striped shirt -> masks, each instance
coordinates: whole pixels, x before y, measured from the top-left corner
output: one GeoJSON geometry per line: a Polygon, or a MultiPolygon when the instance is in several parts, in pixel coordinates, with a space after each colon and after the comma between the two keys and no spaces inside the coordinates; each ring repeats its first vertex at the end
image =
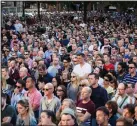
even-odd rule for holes
{"type": "Polygon", "coordinates": [[[124,78],[123,81],[124,82],[127,84],[131,84],[135,85],[136,82],[137,84],[137,71],[136,74],[133,78],[131,75],[131,74],[124,75],[126,76],[124,78]]]}

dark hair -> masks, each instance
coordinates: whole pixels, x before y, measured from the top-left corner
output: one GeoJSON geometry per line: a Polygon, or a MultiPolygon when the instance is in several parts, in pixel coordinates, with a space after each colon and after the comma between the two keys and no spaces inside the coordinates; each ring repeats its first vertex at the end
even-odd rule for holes
{"type": "Polygon", "coordinates": [[[52,121],[54,124],[56,121],[56,117],[53,111],[49,110],[43,110],[41,113],[43,112],[44,114],[45,112],[49,119],[50,117],[52,121]]]}
{"type": "Polygon", "coordinates": [[[64,94],[62,98],[62,102],[67,96],[67,92],[66,94],[67,91],[65,86],[64,85],[60,85],[57,87],[61,87],[63,92],[64,92],[64,94]]]}
{"type": "Polygon", "coordinates": [[[8,67],[4,66],[3,65],[1,69],[6,69],[4,70],[8,71],[8,67]]]}
{"type": "Polygon", "coordinates": [[[39,64],[38,67],[38,69],[41,68],[44,70],[46,69],[46,65],[44,64],[39,64]]]}
{"type": "Polygon", "coordinates": [[[110,81],[114,80],[113,79],[111,75],[109,74],[107,74],[103,77],[107,77],[109,80],[110,81]]]}
{"type": "Polygon", "coordinates": [[[107,102],[106,105],[108,105],[108,108],[112,109],[112,113],[111,111],[112,115],[115,115],[117,112],[118,106],[116,102],[115,101],[111,101],[111,100],[107,102]]]}
{"type": "Polygon", "coordinates": [[[99,107],[96,111],[97,112],[98,111],[102,111],[105,115],[109,116],[109,112],[107,108],[103,106],[99,107]]]}
{"type": "Polygon", "coordinates": [[[123,122],[124,124],[124,126],[133,126],[133,122],[132,119],[121,117],[115,121],[118,122],[123,122]]]}
{"type": "Polygon", "coordinates": [[[99,79],[99,74],[93,73],[91,73],[87,76],[94,75],[95,79],[99,79]]]}
{"type": "Polygon", "coordinates": [[[123,109],[128,109],[129,113],[130,112],[133,116],[135,112],[135,105],[131,104],[128,104],[124,106],[123,109]]]}
{"type": "Polygon", "coordinates": [[[136,63],[134,62],[129,62],[129,64],[134,64],[135,67],[137,67],[136,63]]]}
{"type": "Polygon", "coordinates": [[[85,56],[85,54],[83,53],[78,53],[75,55],[80,56],[84,58],[85,56]]]}
{"type": "Polygon", "coordinates": [[[25,87],[26,84],[24,80],[20,79],[17,81],[17,82],[23,86],[21,87],[25,87]]]}

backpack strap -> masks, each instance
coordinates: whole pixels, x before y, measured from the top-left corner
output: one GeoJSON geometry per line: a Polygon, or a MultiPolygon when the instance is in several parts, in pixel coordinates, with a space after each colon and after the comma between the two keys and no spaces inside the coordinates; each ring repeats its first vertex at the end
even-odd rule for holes
{"type": "Polygon", "coordinates": [[[127,95],[123,100],[119,106],[119,108],[121,108],[125,101],[128,97],[127,95]]]}

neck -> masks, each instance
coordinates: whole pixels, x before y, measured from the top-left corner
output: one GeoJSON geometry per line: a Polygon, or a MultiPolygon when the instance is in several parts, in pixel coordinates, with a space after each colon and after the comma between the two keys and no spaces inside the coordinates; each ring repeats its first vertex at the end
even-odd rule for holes
{"type": "Polygon", "coordinates": [[[33,88],[34,89],[36,88],[34,87],[31,88],[27,91],[32,92],[33,88]]]}
{"type": "Polygon", "coordinates": [[[122,98],[126,96],[126,94],[124,94],[120,96],[122,97],[122,98]]]}
{"type": "Polygon", "coordinates": [[[104,88],[108,88],[110,86],[108,84],[104,84],[104,88]]]}
{"type": "Polygon", "coordinates": [[[22,120],[23,119],[25,119],[26,118],[28,113],[27,112],[21,115],[22,120]]]}
{"type": "Polygon", "coordinates": [[[83,98],[82,103],[88,103],[90,100],[90,98],[86,98],[88,99],[84,99],[83,98]]]}
{"type": "Polygon", "coordinates": [[[99,126],[108,126],[108,121],[105,121],[104,123],[99,126]]]}
{"type": "Polygon", "coordinates": [[[84,65],[85,62],[84,61],[80,63],[81,66],[84,65]]]}
{"type": "Polygon", "coordinates": [[[134,77],[136,74],[136,72],[130,74],[132,75],[130,76],[134,77]]]}
{"type": "Polygon", "coordinates": [[[92,88],[97,88],[98,86],[98,84],[94,84],[96,85],[92,85],[92,88]]]}
{"type": "Polygon", "coordinates": [[[53,98],[53,94],[51,94],[47,96],[46,95],[47,99],[52,99],[53,98]]]}

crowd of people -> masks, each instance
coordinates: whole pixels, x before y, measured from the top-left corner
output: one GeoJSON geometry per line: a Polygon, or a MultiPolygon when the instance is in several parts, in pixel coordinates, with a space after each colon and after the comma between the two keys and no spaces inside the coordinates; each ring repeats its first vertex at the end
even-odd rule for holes
{"type": "Polygon", "coordinates": [[[136,15],[129,16],[128,14],[118,13],[117,15],[103,14],[96,12],[88,18],[86,24],[81,18],[76,19],[68,13],[64,14],[58,13],[46,16],[46,15],[41,16],[41,21],[35,21],[31,24],[21,20],[17,17],[6,17],[5,26],[1,28],[1,42],[2,52],[1,65],[2,63],[1,74],[2,100],[1,104],[2,108],[1,117],[2,126],[38,126],[101,126],[137,126],[137,36],[136,15]]]}

